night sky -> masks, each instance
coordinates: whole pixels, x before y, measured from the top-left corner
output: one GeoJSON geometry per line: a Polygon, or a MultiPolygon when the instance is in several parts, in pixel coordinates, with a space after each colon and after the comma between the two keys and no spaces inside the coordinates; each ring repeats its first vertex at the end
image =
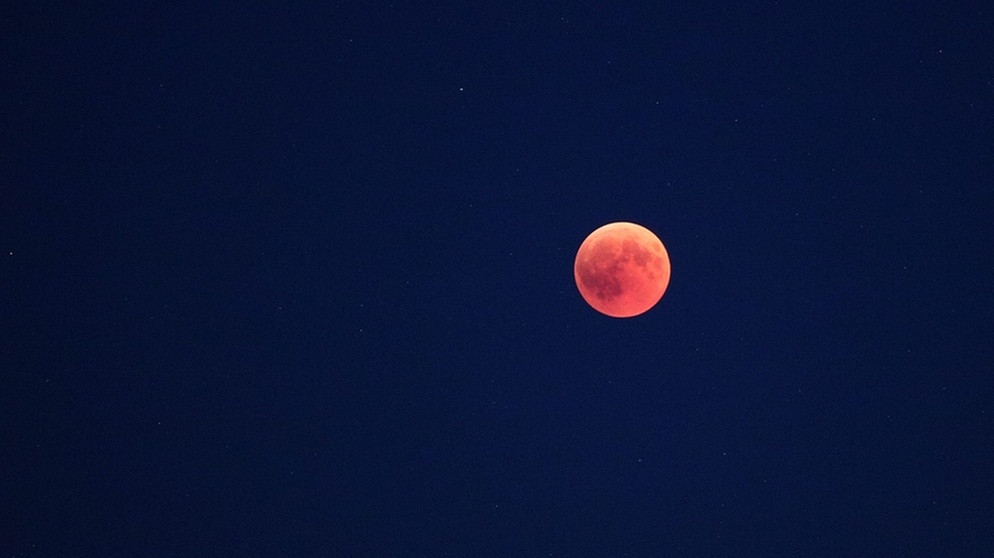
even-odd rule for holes
{"type": "Polygon", "coordinates": [[[0,556],[275,556],[994,557],[994,153],[994,9],[982,2],[372,2],[276,2],[11,2],[0,12],[0,556]],[[587,233],[619,219],[643,224],[663,239],[673,264],[670,287],[656,308],[630,320],[605,317],[586,305],[573,282],[573,257],[587,233]]]}

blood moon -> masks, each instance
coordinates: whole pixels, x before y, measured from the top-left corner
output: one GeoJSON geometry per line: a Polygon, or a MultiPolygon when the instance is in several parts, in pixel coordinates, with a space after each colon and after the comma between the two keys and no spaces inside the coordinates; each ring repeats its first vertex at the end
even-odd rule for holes
{"type": "Polygon", "coordinates": [[[596,310],[611,317],[624,318],[640,315],[654,306],[662,297],[668,285],[671,271],[668,253],[659,238],[645,227],[629,222],[616,222],[602,226],[591,233],[579,247],[574,264],[575,281],[580,293],[587,303],[596,310]]]}

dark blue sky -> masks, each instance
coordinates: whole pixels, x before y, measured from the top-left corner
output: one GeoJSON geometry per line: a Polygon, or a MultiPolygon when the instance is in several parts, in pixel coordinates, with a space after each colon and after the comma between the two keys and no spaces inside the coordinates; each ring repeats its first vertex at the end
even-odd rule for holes
{"type": "Polygon", "coordinates": [[[9,556],[957,556],[994,555],[994,300],[988,279],[994,267],[994,20],[984,3],[603,3],[322,3],[123,3],[116,6],[18,2],[0,9],[0,194],[0,553],[9,556]],[[573,285],[572,256],[589,231],[616,219],[642,223],[664,240],[673,263],[670,287],[657,308],[633,320],[608,319],[586,306],[573,285]]]}

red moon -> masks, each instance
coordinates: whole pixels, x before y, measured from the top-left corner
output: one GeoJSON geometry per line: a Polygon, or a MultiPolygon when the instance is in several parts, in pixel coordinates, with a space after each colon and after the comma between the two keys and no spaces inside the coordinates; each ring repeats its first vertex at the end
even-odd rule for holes
{"type": "Polygon", "coordinates": [[[668,253],[659,238],[645,227],[629,222],[616,222],[602,226],[591,233],[579,247],[574,264],[575,281],[580,293],[587,303],[597,311],[609,316],[619,318],[633,317],[648,311],[661,299],[669,283],[671,271],[668,253]]]}

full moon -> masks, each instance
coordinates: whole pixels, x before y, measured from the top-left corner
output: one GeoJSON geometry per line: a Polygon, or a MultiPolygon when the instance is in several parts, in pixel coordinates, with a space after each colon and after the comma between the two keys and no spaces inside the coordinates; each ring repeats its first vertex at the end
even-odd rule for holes
{"type": "Polygon", "coordinates": [[[644,313],[654,306],[662,297],[668,285],[671,271],[668,253],[659,238],[645,227],[629,222],[615,222],[603,226],[593,231],[579,247],[574,264],[574,274],[577,287],[584,300],[597,311],[609,316],[619,318],[633,317],[644,313]]]}

